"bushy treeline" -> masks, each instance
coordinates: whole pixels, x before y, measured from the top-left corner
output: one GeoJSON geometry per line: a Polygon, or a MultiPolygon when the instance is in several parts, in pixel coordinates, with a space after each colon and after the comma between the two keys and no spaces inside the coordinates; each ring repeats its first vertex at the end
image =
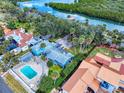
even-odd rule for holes
{"type": "Polygon", "coordinates": [[[28,10],[28,12],[26,8],[26,12],[24,11],[20,11],[20,12],[16,14],[16,18],[14,18],[8,19],[7,23],[9,28],[14,29],[19,28],[23,27],[22,28],[26,29],[26,31],[34,33],[34,36],[42,36],[50,34],[55,38],[60,38],[66,36],[64,35],[69,35],[68,41],[69,40],[71,42],[76,43],[76,45],[84,45],[84,42],[86,45],[91,43],[93,42],[98,44],[95,45],[99,45],[105,43],[106,40],[103,39],[105,38],[109,39],[105,36],[103,36],[103,33],[105,33],[109,34],[109,36],[113,37],[112,40],[113,41],[116,43],[121,43],[121,41],[123,38],[123,34],[119,33],[118,31],[112,32],[107,31],[106,27],[104,26],[92,26],[87,23],[89,22],[83,23],[81,23],[77,21],[70,21],[62,19],[60,19],[56,17],[52,16],[48,14],[40,13],[34,10],[28,10]]]}
{"type": "Polygon", "coordinates": [[[117,22],[124,23],[124,3],[123,1],[115,0],[107,0],[109,1],[105,0],[79,0],[79,2],[77,3],[71,4],[55,3],[49,3],[49,7],[50,6],[57,9],[66,11],[79,13],[81,14],[85,14],[90,16],[102,18],[112,20],[117,22]]]}

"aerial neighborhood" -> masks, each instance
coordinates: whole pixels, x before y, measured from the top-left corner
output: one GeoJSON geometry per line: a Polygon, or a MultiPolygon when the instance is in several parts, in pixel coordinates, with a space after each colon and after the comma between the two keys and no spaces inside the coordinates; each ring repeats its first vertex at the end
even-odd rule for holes
{"type": "Polygon", "coordinates": [[[0,93],[124,93],[124,23],[124,4],[123,0],[60,0],[0,0],[0,93]]]}

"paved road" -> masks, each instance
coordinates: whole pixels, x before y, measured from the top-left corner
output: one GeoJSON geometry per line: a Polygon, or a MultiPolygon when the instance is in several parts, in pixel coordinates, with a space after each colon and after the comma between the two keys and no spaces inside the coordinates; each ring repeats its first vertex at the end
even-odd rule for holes
{"type": "Polygon", "coordinates": [[[14,93],[12,91],[4,81],[0,76],[0,93],[14,93]]]}

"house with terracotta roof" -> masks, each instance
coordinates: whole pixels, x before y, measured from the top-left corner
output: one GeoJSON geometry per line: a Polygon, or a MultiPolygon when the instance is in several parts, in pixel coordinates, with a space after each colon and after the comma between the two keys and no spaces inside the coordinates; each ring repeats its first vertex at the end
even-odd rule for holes
{"type": "Polygon", "coordinates": [[[17,41],[18,47],[19,47],[23,50],[21,51],[24,51],[28,49],[28,43],[33,37],[33,35],[28,33],[25,33],[25,30],[21,28],[21,29],[12,30],[5,27],[4,29],[5,39],[13,38],[11,39],[15,40],[16,43],[17,41]]]}
{"type": "Polygon", "coordinates": [[[97,53],[94,57],[90,58],[88,58],[81,63],[79,67],[76,71],[70,78],[62,87],[63,91],[63,93],[113,93],[113,91],[118,90],[124,90],[124,59],[122,58],[112,58],[107,56],[100,53],[97,53]]]}

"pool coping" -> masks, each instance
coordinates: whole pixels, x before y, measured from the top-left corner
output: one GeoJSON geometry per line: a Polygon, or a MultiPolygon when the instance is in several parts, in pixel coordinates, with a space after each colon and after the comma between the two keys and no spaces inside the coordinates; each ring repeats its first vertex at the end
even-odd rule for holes
{"type": "Polygon", "coordinates": [[[33,69],[30,65],[25,65],[21,68],[20,68],[19,72],[26,78],[30,81],[36,76],[38,75],[37,71],[33,69]],[[26,66],[28,66],[37,74],[31,78],[32,79],[28,78],[21,70],[26,66]]]}

